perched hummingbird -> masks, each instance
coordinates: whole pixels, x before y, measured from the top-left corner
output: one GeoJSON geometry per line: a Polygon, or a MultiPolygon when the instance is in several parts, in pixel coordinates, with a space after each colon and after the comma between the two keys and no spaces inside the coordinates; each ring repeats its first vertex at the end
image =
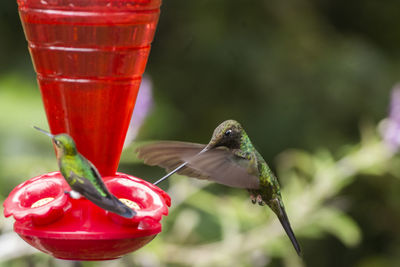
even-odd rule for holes
{"type": "Polygon", "coordinates": [[[301,250],[289,222],[282,199],[279,184],[277,179],[259,152],[255,149],[246,133],[242,127],[237,121],[231,120],[227,120],[222,123],[215,129],[211,139],[207,145],[183,142],[169,141],[161,141],[141,146],[137,150],[139,158],[143,159],[145,164],[154,166],[155,165],[165,168],[169,173],[155,183],[156,184],[167,178],[175,172],[179,174],[200,179],[205,179],[229,186],[233,187],[246,189],[249,191],[253,204],[257,203],[262,206],[266,204],[272,209],[277,216],[290,239],[298,255],[301,255],[301,250]]]}
{"type": "Polygon", "coordinates": [[[62,134],[54,135],[35,126],[33,127],[50,137],[55,145],[58,164],[62,175],[70,186],[72,190],[67,193],[73,198],[78,198],[82,195],[99,207],[127,218],[131,218],[135,216],[136,212],[124,204],[113,195],[109,191],[105,185],[98,171],[94,165],[77,151],[74,140],[68,134],[62,134]]]}

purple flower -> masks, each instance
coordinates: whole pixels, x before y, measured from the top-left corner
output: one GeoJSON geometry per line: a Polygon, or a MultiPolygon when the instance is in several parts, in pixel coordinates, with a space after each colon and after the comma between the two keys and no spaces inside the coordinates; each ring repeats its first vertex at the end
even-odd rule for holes
{"type": "Polygon", "coordinates": [[[389,149],[395,152],[399,149],[400,145],[400,84],[396,84],[392,90],[390,106],[389,117],[385,121],[382,131],[383,138],[389,149]]]}
{"type": "Polygon", "coordinates": [[[128,146],[135,138],[137,135],[139,130],[145,119],[151,110],[153,106],[152,83],[148,76],[144,75],[142,79],[137,98],[134,110],[131,119],[124,145],[124,147],[128,146]]]}

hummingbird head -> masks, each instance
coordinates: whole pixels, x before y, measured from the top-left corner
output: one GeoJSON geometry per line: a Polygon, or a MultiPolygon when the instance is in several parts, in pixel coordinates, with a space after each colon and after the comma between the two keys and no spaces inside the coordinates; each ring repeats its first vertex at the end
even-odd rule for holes
{"type": "Polygon", "coordinates": [[[70,136],[67,134],[58,134],[53,137],[53,143],[55,144],[58,156],[59,155],[75,155],[77,152],[75,143],[71,136],[70,136]]]}
{"type": "Polygon", "coordinates": [[[233,120],[226,120],[219,125],[214,131],[211,140],[205,149],[209,149],[221,146],[224,146],[230,149],[239,149],[241,144],[241,140],[243,132],[243,128],[237,121],[233,120]]]}
{"type": "Polygon", "coordinates": [[[64,155],[75,155],[77,152],[75,143],[71,136],[67,134],[62,134],[54,135],[38,127],[34,126],[34,128],[43,133],[51,138],[56,148],[57,153],[57,157],[64,155]]]}

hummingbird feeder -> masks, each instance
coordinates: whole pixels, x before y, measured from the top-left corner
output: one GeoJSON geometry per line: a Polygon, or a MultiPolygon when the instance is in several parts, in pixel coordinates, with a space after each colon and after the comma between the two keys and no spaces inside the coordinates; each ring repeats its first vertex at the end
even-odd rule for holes
{"type": "Polygon", "coordinates": [[[96,166],[110,192],[138,213],[135,217],[128,219],[101,209],[85,198],[71,199],[64,191],[71,189],[59,172],[48,173],[30,179],[16,187],[4,202],[4,214],[15,218],[14,229],[24,240],[36,248],[57,258],[75,260],[104,260],[113,259],[138,249],[152,240],[161,230],[160,222],[163,215],[167,215],[171,200],[167,194],[157,187],[141,179],[125,174],[116,172],[124,141],[157,24],[162,0],[17,0],[20,16],[36,73],[50,129],[53,134],[67,133],[74,138],[78,151],[96,166]]]}

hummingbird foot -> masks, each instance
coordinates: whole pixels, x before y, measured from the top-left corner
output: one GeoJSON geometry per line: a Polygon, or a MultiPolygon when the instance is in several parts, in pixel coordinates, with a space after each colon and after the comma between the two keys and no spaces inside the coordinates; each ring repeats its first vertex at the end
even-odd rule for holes
{"type": "Polygon", "coordinates": [[[258,203],[260,206],[264,206],[265,204],[265,202],[263,200],[261,195],[257,195],[256,199],[258,203]]]}
{"type": "Polygon", "coordinates": [[[69,191],[64,191],[64,193],[69,195],[71,198],[76,199],[80,199],[82,196],[80,193],[73,190],[69,191]]]}
{"type": "Polygon", "coordinates": [[[252,194],[250,194],[250,198],[252,203],[255,204],[256,204],[257,201],[255,196],[252,194]]]}

